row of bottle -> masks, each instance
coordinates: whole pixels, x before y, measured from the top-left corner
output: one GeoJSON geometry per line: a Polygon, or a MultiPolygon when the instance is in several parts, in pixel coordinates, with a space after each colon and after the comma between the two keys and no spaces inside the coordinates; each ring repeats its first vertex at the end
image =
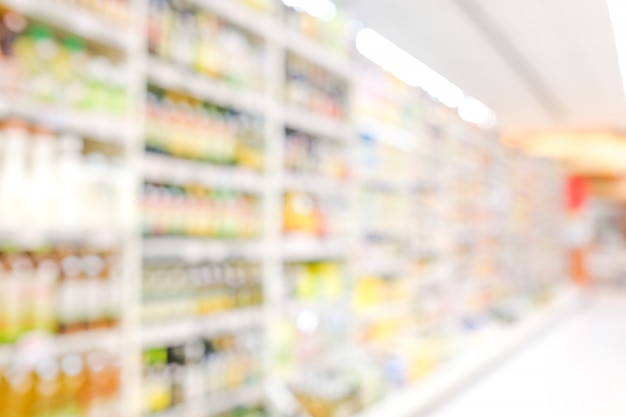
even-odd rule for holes
{"type": "Polygon", "coordinates": [[[328,15],[321,18],[315,17],[301,10],[295,9],[290,7],[286,7],[286,21],[289,28],[321,43],[331,52],[340,56],[347,56],[350,45],[348,36],[345,29],[347,24],[347,19],[338,10],[329,10],[328,15]]]}
{"type": "Polygon", "coordinates": [[[288,103],[292,104],[335,119],[344,119],[347,115],[347,87],[345,81],[326,70],[294,54],[287,54],[285,96],[288,103]]]}
{"type": "Polygon", "coordinates": [[[130,12],[130,0],[63,0],[69,3],[74,4],[108,20],[118,24],[124,24],[128,23],[130,12]]]}
{"type": "Polygon", "coordinates": [[[32,24],[22,16],[12,12],[5,12],[0,15],[0,92],[27,97],[40,104],[51,105],[61,109],[69,109],[106,115],[115,116],[126,114],[129,108],[129,103],[127,91],[128,73],[125,64],[112,62],[107,58],[94,52],[79,38],[72,36],[60,37],[47,26],[32,24]]]}
{"type": "Polygon", "coordinates": [[[262,371],[262,333],[260,329],[252,328],[236,333],[228,333],[204,339],[194,340],[182,345],[151,348],[144,351],[143,360],[143,408],[145,413],[159,412],[183,404],[206,398],[219,398],[227,392],[259,382],[262,371]]]}
{"type": "Polygon", "coordinates": [[[120,287],[119,261],[117,255],[111,252],[104,252],[77,247],[58,247],[53,249],[44,249],[34,252],[23,252],[7,250],[0,252],[0,343],[14,343],[26,334],[34,331],[52,334],[67,334],[85,330],[115,327],[119,318],[120,287]]]}
{"type": "Polygon", "coordinates": [[[95,351],[85,355],[77,354],[69,354],[61,357],[41,359],[32,366],[14,362],[4,369],[0,369],[0,401],[3,417],[33,417],[56,416],[89,417],[95,416],[118,417],[122,415],[120,400],[120,368],[119,359],[105,352],[95,351]]]}
{"type": "Polygon", "coordinates": [[[261,169],[263,165],[263,128],[261,119],[244,113],[172,94],[152,90],[148,97],[147,111],[146,146],[150,150],[177,157],[220,164],[233,164],[254,169],[261,169]]]}
{"type": "Polygon", "coordinates": [[[222,80],[242,88],[260,90],[264,84],[264,73],[265,59],[265,50],[260,40],[253,37],[208,11],[170,0],[149,0],[148,46],[150,53],[195,70],[210,77],[222,80]]]}
{"type": "Polygon", "coordinates": [[[27,225],[34,230],[49,230],[71,232],[99,229],[113,230],[119,226],[124,213],[121,203],[125,185],[124,170],[118,159],[103,154],[94,146],[84,156],[84,146],[90,144],[71,134],[57,134],[41,126],[30,126],[18,119],[5,121],[0,127],[0,229],[11,230],[17,225],[23,226],[27,225]],[[46,215],[42,216],[41,207],[46,207],[46,215]]]}
{"type": "Polygon", "coordinates": [[[333,196],[328,197],[310,194],[305,192],[288,192],[284,194],[283,211],[283,229],[286,234],[295,235],[304,235],[314,237],[337,237],[345,234],[347,226],[346,219],[347,212],[344,199],[333,196]]]}
{"type": "Polygon", "coordinates": [[[259,237],[262,232],[262,211],[260,197],[242,192],[222,189],[207,189],[198,185],[181,186],[154,184],[147,183],[144,187],[144,192],[142,204],[144,234],[150,236],[176,235],[221,238],[250,238],[259,237]]]}
{"type": "Polygon", "coordinates": [[[295,130],[287,129],[285,143],[285,166],[288,171],[316,174],[326,177],[341,179],[347,178],[349,171],[346,161],[346,153],[342,146],[337,143],[327,140],[295,130]]]}
{"type": "Polygon", "coordinates": [[[285,273],[286,284],[291,296],[297,300],[301,301],[324,300],[333,301],[341,298],[346,287],[346,283],[343,266],[340,262],[324,262],[298,263],[286,264],[285,273]]]}
{"type": "Polygon", "coordinates": [[[180,318],[204,316],[263,305],[262,271],[260,264],[236,262],[223,263],[203,264],[192,265],[180,263],[148,264],[144,266],[143,279],[143,300],[142,304],[143,320],[147,322],[158,322],[180,318]]]}

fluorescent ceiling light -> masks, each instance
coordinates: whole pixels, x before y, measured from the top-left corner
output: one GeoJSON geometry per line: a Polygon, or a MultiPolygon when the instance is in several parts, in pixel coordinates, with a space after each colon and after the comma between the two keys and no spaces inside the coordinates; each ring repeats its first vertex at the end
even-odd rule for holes
{"type": "Polygon", "coordinates": [[[305,12],[314,17],[324,20],[332,20],[336,14],[336,6],[332,1],[328,0],[282,0],[285,5],[293,8],[301,12],[305,12]]]}
{"type": "Polygon", "coordinates": [[[488,129],[494,127],[496,120],[495,113],[481,102],[473,97],[467,97],[460,106],[458,110],[460,116],[464,121],[475,124],[483,128],[488,129]]]}
{"type": "Polygon", "coordinates": [[[619,63],[621,69],[624,92],[626,92],[626,3],[622,0],[607,0],[608,7],[611,20],[616,44],[619,63]]]}
{"type": "Polygon", "coordinates": [[[464,94],[462,90],[413,56],[371,28],[364,28],[358,32],[356,39],[356,47],[360,53],[404,82],[409,85],[421,88],[448,107],[456,108],[464,101],[464,94]]]}

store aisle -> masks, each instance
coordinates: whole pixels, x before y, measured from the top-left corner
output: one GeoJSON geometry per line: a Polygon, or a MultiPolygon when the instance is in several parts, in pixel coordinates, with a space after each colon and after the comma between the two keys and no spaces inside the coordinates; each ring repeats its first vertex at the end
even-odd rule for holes
{"type": "Polygon", "coordinates": [[[604,292],[592,295],[585,308],[527,347],[507,362],[428,416],[437,417],[621,417],[626,415],[626,314],[626,293],[604,292]]]}

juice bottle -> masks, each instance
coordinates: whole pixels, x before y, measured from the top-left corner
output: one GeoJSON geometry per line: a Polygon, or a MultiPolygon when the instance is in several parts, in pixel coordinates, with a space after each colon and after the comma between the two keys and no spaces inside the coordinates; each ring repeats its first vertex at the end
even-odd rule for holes
{"type": "Polygon", "coordinates": [[[64,356],[61,360],[61,410],[60,415],[64,417],[81,417],[84,404],[81,403],[81,393],[83,392],[87,377],[83,359],[81,355],[75,354],[71,354],[64,356]]]}
{"type": "Polygon", "coordinates": [[[57,285],[60,275],[60,268],[58,259],[53,252],[43,250],[33,254],[34,264],[36,271],[35,285],[33,289],[32,298],[34,306],[33,319],[33,329],[50,334],[54,333],[58,327],[56,312],[56,291],[57,285]]]}
{"type": "Polygon", "coordinates": [[[35,393],[34,377],[31,371],[27,368],[14,363],[6,369],[3,374],[0,374],[0,391],[5,395],[0,395],[3,417],[21,417],[28,416],[30,411],[30,407],[33,402],[35,393]]]}
{"type": "Polygon", "coordinates": [[[14,49],[16,40],[20,33],[25,29],[27,24],[25,18],[17,13],[10,12],[0,13],[0,91],[5,93],[20,94],[23,87],[23,79],[22,68],[20,68],[14,49]]]}
{"type": "Polygon", "coordinates": [[[83,306],[86,306],[85,293],[85,281],[80,257],[70,248],[63,248],[59,250],[61,270],[61,278],[58,290],[58,298],[57,303],[59,322],[59,332],[62,334],[74,333],[85,329],[85,319],[83,306]]]}
{"type": "Polygon", "coordinates": [[[35,393],[33,401],[31,405],[30,416],[35,417],[47,417],[55,415],[62,405],[61,392],[61,380],[58,362],[54,359],[44,359],[37,364],[35,370],[35,393]]]}

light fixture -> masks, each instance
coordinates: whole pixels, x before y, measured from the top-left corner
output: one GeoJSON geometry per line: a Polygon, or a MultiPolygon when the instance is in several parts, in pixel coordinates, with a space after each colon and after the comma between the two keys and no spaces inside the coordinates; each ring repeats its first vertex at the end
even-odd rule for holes
{"type": "Polygon", "coordinates": [[[457,108],[462,119],[468,122],[476,124],[485,129],[493,128],[497,120],[494,112],[475,98],[465,96],[463,90],[429,67],[382,35],[370,28],[362,28],[356,36],[356,48],[364,56],[409,85],[422,88],[434,98],[450,108],[457,108]]]}
{"type": "Polygon", "coordinates": [[[456,108],[463,102],[464,94],[462,90],[413,56],[371,28],[364,28],[359,31],[356,38],[356,47],[361,54],[397,77],[408,85],[420,87],[445,105],[451,108],[456,108]]]}
{"type": "Polygon", "coordinates": [[[324,20],[332,20],[336,14],[336,6],[332,1],[328,0],[282,0],[285,5],[301,12],[305,12],[314,17],[324,20]]]}
{"type": "Polygon", "coordinates": [[[485,129],[491,128],[495,125],[496,121],[495,113],[481,102],[473,97],[466,97],[458,109],[459,115],[464,121],[475,124],[485,129]]]}
{"type": "Polygon", "coordinates": [[[626,92],[626,3],[622,0],[607,0],[610,18],[612,23],[618,58],[621,71],[624,91],[626,92]]]}

